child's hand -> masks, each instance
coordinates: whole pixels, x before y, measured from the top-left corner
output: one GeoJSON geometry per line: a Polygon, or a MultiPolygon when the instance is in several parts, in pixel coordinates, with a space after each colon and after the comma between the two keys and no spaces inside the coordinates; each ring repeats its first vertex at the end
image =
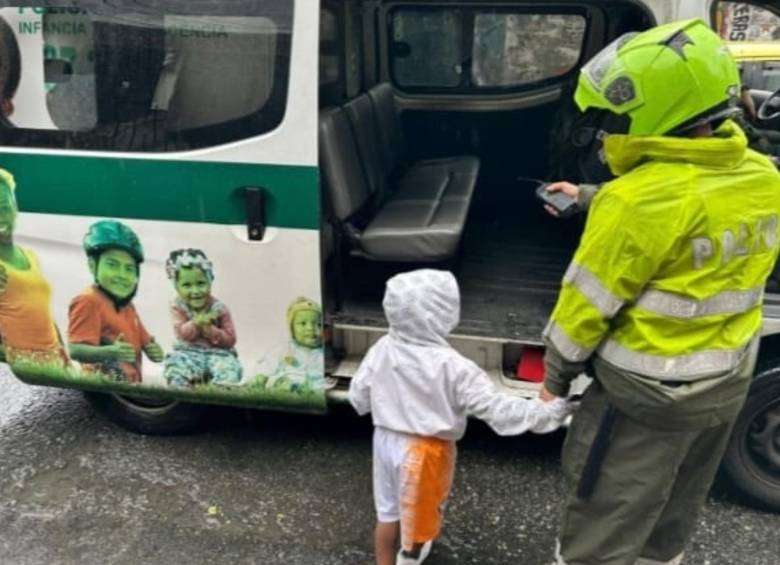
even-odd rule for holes
{"type": "Polygon", "coordinates": [[[578,402],[572,402],[564,398],[556,397],[557,398],[544,404],[554,418],[562,424],[567,420],[572,413],[578,408],[579,404],[578,402]]]}
{"type": "Polygon", "coordinates": [[[557,398],[553,400],[545,402],[537,398],[530,400],[531,406],[531,413],[536,415],[532,419],[528,429],[533,432],[542,434],[552,432],[560,428],[565,425],[573,409],[572,404],[562,398],[557,398]]]}
{"type": "Polygon", "coordinates": [[[217,312],[212,311],[195,314],[193,317],[193,322],[202,330],[211,325],[216,321],[219,315],[217,312]]]}
{"type": "Polygon", "coordinates": [[[136,352],[133,346],[128,342],[124,340],[124,336],[120,333],[114,343],[105,347],[110,354],[112,358],[121,362],[132,363],[136,362],[136,352]]]}
{"type": "Polygon", "coordinates": [[[198,328],[202,329],[210,324],[210,321],[207,313],[197,313],[193,315],[192,321],[198,328]]]}
{"type": "Polygon", "coordinates": [[[146,346],[144,350],[149,359],[154,362],[161,362],[164,357],[164,353],[160,345],[152,338],[150,342],[146,346]]]}
{"type": "Polygon", "coordinates": [[[553,401],[559,398],[561,398],[549,391],[549,389],[543,384],[540,390],[539,395],[539,399],[544,402],[548,402],[553,401]]]}

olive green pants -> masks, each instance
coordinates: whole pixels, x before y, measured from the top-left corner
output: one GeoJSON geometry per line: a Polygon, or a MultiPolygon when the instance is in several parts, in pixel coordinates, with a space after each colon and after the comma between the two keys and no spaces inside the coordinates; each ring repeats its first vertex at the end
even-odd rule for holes
{"type": "Polygon", "coordinates": [[[563,449],[562,462],[568,493],[563,515],[556,558],[559,565],[655,565],[679,563],[686,544],[693,532],[699,511],[703,505],[728,442],[733,422],[701,430],[671,431],[649,427],[619,412],[615,420],[606,452],[592,493],[586,501],[577,497],[576,490],[588,454],[607,404],[607,396],[597,381],[587,391],[568,432],[563,449]]]}

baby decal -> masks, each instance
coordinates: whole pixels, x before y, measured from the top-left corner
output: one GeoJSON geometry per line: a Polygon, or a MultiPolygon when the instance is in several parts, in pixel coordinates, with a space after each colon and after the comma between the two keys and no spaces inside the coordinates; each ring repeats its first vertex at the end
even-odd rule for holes
{"type": "Polygon", "coordinates": [[[286,389],[293,391],[323,391],[325,387],[325,380],[323,375],[324,359],[321,335],[322,329],[322,315],[320,306],[305,297],[299,297],[287,309],[286,318],[291,337],[287,345],[260,359],[257,365],[254,386],[263,385],[267,388],[286,389]]]}

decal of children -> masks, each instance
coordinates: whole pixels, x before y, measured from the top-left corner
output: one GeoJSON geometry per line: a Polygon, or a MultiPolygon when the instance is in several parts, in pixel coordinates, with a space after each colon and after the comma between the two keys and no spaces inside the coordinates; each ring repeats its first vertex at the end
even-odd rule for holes
{"type": "Polygon", "coordinates": [[[0,168],[0,334],[2,338],[0,354],[10,365],[22,361],[65,368],[70,364],[51,312],[51,286],[43,275],[37,258],[33,252],[14,243],[14,234],[18,210],[15,193],[16,184],[13,174],[0,168]]]}
{"type": "Polygon", "coordinates": [[[88,258],[88,266],[94,278],[94,284],[72,299],[69,310],[69,349],[72,358],[81,362],[84,371],[101,373],[121,381],[142,382],[142,351],[152,362],[161,362],[164,357],[163,351],[143,325],[132,303],[138,287],[140,265],[144,259],[143,249],[137,236],[131,228],[116,220],[101,220],[91,225],[83,241],[83,246],[88,258]]]}
{"type": "Polygon", "coordinates": [[[171,306],[171,315],[177,340],[173,351],[165,357],[164,375],[168,383],[174,386],[187,387],[200,383],[210,383],[218,385],[238,385],[242,376],[242,368],[235,351],[236,333],[228,307],[211,295],[211,287],[214,280],[213,267],[204,252],[198,249],[182,249],[171,252],[166,264],[167,277],[173,282],[177,295],[171,306]]]}
{"type": "Polygon", "coordinates": [[[259,360],[257,364],[253,386],[262,386],[266,388],[285,389],[296,391],[310,390],[321,391],[327,387],[324,377],[324,359],[321,335],[322,329],[322,318],[321,309],[318,304],[304,297],[299,297],[287,308],[286,319],[292,337],[287,345],[270,353],[259,360]]]}

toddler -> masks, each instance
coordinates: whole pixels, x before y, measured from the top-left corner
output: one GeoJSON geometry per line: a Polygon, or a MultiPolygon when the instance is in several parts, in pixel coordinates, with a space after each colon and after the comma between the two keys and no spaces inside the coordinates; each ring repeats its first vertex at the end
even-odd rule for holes
{"type": "Polygon", "coordinates": [[[350,384],[349,400],[360,415],[371,412],[375,428],[373,444],[373,484],[377,521],[375,532],[376,564],[381,565],[409,565],[423,563],[441,527],[443,508],[451,489],[456,451],[455,444],[465,433],[467,415],[475,416],[487,422],[500,435],[512,435],[532,431],[545,434],[558,428],[570,410],[567,402],[561,399],[545,403],[537,399],[527,400],[498,392],[488,377],[478,366],[455,351],[445,339],[459,322],[460,308],[459,290],[454,276],[450,272],[425,269],[396,275],[387,282],[383,305],[390,331],[369,350],[350,384]],[[396,544],[400,532],[401,549],[396,556],[396,544]]]}
{"type": "Polygon", "coordinates": [[[166,272],[176,288],[177,298],[171,303],[171,314],[177,341],[172,352],[165,358],[164,375],[168,383],[174,386],[189,387],[195,384],[212,382],[221,385],[233,385],[241,382],[242,368],[235,352],[236,334],[230,313],[227,307],[211,295],[211,287],[214,277],[212,264],[203,251],[196,249],[182,249],[171,252],[166,264],[166,272]]]}

